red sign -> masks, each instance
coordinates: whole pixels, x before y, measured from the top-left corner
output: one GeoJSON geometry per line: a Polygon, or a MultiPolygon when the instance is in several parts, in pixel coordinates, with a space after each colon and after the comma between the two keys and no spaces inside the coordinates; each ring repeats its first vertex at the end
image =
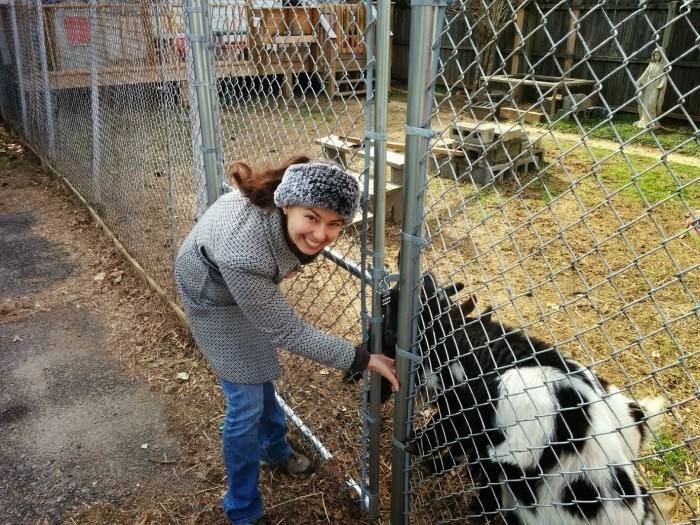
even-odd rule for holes
{"type": "Polygon", "coordinates": [[[90,25],[88,17],[66,17],[64,22],[67,38],[69,44],[90,44],[90,25]]]}

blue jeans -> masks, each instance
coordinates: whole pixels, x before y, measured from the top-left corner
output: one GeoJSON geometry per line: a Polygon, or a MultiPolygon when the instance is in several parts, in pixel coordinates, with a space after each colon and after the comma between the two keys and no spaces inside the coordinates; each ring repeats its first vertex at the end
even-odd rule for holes
{"type": "Polygon", "coordinates": [[[286,440],[287,428],[285,417],[275,397],[275,391],[273,382],[266,382],[262,384],[246,384],[234,383],[221,379],[222,389],[226,397],[226,414],[222,433],[223,457],[227,476],[228,490],[223,499],[223,509],[229,521],[236,525],[243,525],[263,515],[263,509],[259,486],[260,462],[275,463],[282,462],[292,454],[292,450],[286,440]]]}

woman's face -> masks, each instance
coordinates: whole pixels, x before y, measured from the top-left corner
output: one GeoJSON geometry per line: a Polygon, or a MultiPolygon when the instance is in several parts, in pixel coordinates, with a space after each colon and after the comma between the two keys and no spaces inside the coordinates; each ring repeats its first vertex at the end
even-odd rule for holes
{"type": "Polygon", "coordinates": [[[294,206],[282,207],[287,217],[287,231],[290,239],[299,250],[306,255],[314,255],[336,240],[343,228],[343,221],[340,215],[324,208],[303,206],[294,206]]]}
{"type": "Polygon", "coordinates": [[[661,53],[658,51],[654,51],[652,55],[653,60],[656,61],[660,61],[661,59],[661,53]]]}

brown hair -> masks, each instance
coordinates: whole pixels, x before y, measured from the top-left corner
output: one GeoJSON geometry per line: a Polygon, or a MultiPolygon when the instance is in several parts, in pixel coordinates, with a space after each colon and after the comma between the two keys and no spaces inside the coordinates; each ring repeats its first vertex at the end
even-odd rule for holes
{"type": "Polygon", "coordinates": [[[267,167],[256,171],[244,162],[240,161],[232,163],[229,167],[227,173],[228,180],[232,180],[240,191],[244,195],[255,205],[261,207],[269,207],[274,205],[274,193],[281,181],[284,174],[288,167],[295,164],[307,164],[311,159],[306,156],[300,155],[291,158],[282,165],[274,167],[267,167]]]}

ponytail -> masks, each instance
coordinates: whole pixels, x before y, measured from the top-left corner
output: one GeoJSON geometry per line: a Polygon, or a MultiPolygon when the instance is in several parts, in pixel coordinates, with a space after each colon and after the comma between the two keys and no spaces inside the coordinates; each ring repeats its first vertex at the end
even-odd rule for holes
{"type": "Polygon", "coordinates": [[[280,183],[285,172],[291,165],[308,163],[311,159],[306,156],[300,155],[291,158],[281,166],[265,168],[255,172],[249,165],[241,161],[235,162],[230,165],[227,172],[227,179],[234,181],[236,186],[254,205],[265,208],[270,207],[274,205],[274,192],[280,183]]]}

